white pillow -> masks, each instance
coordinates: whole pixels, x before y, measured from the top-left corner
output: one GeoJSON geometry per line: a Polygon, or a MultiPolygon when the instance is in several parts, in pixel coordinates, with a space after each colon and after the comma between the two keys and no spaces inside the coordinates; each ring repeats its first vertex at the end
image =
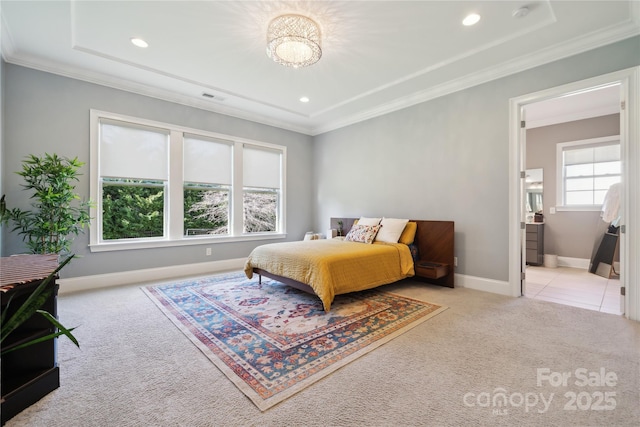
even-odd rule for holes
{"type": "Polygon", "coordinates": [[[393,243],[397,243],[401,235],[409,220],[408,219],[386,218],[382,218],[381,227],[376,236],[375,241],[393,243]]]}
{"type": "Polygon", "coordinates": [[[376,218],[360,217],[357,224],[359,225],[363,225],[372,226],[379,225],[381,221],[381,218],[376,218]]]}

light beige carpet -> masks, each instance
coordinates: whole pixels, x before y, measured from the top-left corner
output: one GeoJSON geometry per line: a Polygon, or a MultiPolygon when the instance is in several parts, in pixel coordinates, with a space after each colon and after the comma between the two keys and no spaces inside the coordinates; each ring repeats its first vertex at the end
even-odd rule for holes
{"type": "Polygon", "coordinates": [[[298,426],[635,426],[640,425],[640,325],[623,317],[523,298],[513,298],[461,288],[450,289],[409,281],[385,287],[390,291],[449,307],[449,309],[353,362],[269,410],[261,413],[157,308],[135,285],[59,297],[59,313],[64,325],[79,326],[74,332],[80,341],[80,350],[62,339],[58,345],[62,387],[10,420],[7,426],[298,426]],[[572,373],[570,380],[576,380],[576,370],[614,372],[618,378],[613,386],[552,385],[546,379],[538,386],[537,377],[540,369],[553,373],[572,373]],[[546,411],[542,403],[528,409],[519,399],[529,393],[554,397],[546,411]],[[615,393],[615,408],[603,410],[591,406],[601,393],[615,393]],[[492,400],[503,392],[510,398],[508,405],[494,406],[492,400]],[[580,406],[572,407],[569,393],[582,394],[580,406]]]}

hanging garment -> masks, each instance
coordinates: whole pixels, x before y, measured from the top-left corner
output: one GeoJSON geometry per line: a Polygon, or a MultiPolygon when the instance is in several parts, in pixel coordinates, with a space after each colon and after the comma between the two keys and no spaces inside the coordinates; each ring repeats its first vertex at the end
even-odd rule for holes
{"type": "Polygon", "coordinates": [[[611,185],[605,196],[604,201],[602,207],[602,220],[609,223],[615,221],[619,216],[620,201],[621,195],[621,183],[618,183],[611,185]]]}

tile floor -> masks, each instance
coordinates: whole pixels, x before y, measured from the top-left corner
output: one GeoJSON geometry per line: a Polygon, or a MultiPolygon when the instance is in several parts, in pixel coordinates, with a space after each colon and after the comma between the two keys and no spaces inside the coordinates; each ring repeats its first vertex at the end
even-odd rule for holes
{"type": "Polygon", "coordinates": [[[532,298],[604,312],[615,314],[621,314],[620,307],[620,281],[616,275],[609,279],[590,273],[584,269],[566,267],[550,268],[534,266],[526,266],[526,279],[525,296],[532,298]]]}

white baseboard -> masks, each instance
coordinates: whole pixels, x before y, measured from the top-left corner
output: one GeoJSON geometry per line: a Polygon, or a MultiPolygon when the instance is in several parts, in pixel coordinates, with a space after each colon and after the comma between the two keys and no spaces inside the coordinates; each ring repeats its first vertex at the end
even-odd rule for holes
{"type": "MultiPolygon", "coordinates": [[[[491,279],[460,274],[455,274],[455,286],[463,287],[483,291],[504,295],[512,296],[510,285],[508,281],[502,281],[491,279]]],[[[586,259],[558,256],[558,267],[570,267],[588,270],[590,264],[590,260],[586,259]]]]}
{"type": "Polygon", "coordinates": [[[455,286],[463,287],[493,293],[511,296],[511,289],[508,281],[502,281],[466,275],[460,274],[455,274],[455,286]]]}
{"type": "Polygon", "coordinates": [[[158,281],[183,277],[211,274],[226,271],[239,270],[243,269],[246,258],[241,258],[237,259],[233,259],[173,266],[95,275],[76,277],[58,280],[59,287],[59,294],[63,294],[109,287],[154,281],[158,281]]]}
{"type": "MultiPolygon", "coordinates": [[[[110,287],[157,281],[168,280],[177,278],[195,276],[243,269],[246,258],[225,260],[173,266],[103,274],[62,279],[58,279],[59,289],[59,295],[110,287]]],[[[508,282],[501,281],[460,274],[455,274],[455,287],[462,287],[511,296],[508,282]]]]}
{"type": "Polygon", "coordinates": [[[558,266],[563,267],[569,267],[583,269],[588,269],[590,264],[590,259],[586,259],[567,257],[558,256],[558,266]]]}

